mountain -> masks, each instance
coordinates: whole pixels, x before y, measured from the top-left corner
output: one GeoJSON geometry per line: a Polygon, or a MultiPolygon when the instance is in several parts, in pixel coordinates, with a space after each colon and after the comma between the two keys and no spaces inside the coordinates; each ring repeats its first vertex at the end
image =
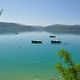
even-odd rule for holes
{"type": "Polygon", "coordinates": [[[35,30],[33,26],[19,25],[21,24],[13,23],[1,22],[0,23],[0,34],[3,33],[1,34],[6,33],[13,33],[20,32],[33,31],[35,30]]]}
{"type": "Polygon", "coordinates": [[[69,33],[74,34],[80,34],[80,25],[64,25],[58,24],[46,26],[45,27],[41,26],[35,26],[23,25],[15,23],[14,23],[0,22],[0,34],[9,33],[16,33],[16,34],[20,32],[26,32],[39,31],[44,31],[52,33],[66,33],[69,34],[67,33],[71,34],[69,33]]]}
{"type": "Polygon", "coordinates": [[[44,28],[45,31],[53,33],[69,33],[76,34],[80,34],[80,25],[66,25],[57,24],[53,25],[47,26],[44,28]]]}

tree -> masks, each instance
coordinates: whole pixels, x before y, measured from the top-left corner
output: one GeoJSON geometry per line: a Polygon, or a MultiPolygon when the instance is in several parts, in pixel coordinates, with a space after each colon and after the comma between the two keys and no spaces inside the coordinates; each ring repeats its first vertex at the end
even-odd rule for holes
{"type": "Polygon", "coordinates": [[[58,53],[58,54],[62,59],[63,57],[63,61],[66,63],[60,63],[56,64],[56,68],[61,75],[61,76],[63,79],[64,80],[80,80],[80,64],[75,63],[71,57],[70,53],[66,51],[63,49],[61,49],[58,53]]]}
{"type": "Polygon", "coordinates": [[[3,12],[3,9],[0,9],[0,17],[3,12]]]}

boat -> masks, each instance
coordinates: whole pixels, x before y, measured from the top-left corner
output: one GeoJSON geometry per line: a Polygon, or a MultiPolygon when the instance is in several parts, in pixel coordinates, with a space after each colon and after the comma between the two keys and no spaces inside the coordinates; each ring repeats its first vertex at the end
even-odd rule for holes
{"type": "Polygon", "coordinates": [[[42,43],[42,40],[32,40],[32,43],[42,43]]]}
{"type": "Polygon", "coordinates": [[[59,40],[51,40],[51,43],[61,43],[61,41],[59,40]]]}
{"type": "Polygon", "coordinates": [[[17,32],[14,34],[19,34],[17,32]]]}
{"type": "Polygon", "coordinates": [[[54,35],[52,35],[48,37],[52,38],[55,38],[57,36],[54,35]]]}

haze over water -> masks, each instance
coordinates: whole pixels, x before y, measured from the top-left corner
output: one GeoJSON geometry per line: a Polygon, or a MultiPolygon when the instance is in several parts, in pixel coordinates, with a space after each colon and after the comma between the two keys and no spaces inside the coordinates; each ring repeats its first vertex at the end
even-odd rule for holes
{"type": "Polygon", "coordinates": [[[70,51],[74,59],[78,62],[80,61],[80,35],[63,34],[54,34],[55,35],[56,35],[57,39],[60,39],[62,43],[60,44],[51,44],[51,40],[49,36],[52,35],[54,35],[50,33],[42,32],[28,32],[30,33],[26,32],[28,33],[22,33],[15,35],[17,34],[12,34],[0,35],[0,80],[49,80],[54,77],[59,77],[56,72],[55,67],[54,69],[56,62],[57,64],[60,60],[56,53],[62,48],[64,48],[69,51],[70,51]],[[44,42],[41,44],[33,44],[32,45],[31,40],[38,40],[36,39],[41,40],[44,42]]]}

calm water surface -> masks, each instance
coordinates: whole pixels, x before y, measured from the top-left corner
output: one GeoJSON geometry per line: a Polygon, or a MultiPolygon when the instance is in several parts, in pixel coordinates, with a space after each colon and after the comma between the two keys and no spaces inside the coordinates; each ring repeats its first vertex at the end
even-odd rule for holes
{"type": "Polygon", "coordinates": [[[15,35],[17,34],[12,34],[0,35],[0,80],[49,80],[54,77],[57,77],[56,73],[57,75],[55,68],[54,70],[54,65],[55,63],[60,61],[59,58],[56,53],[62,48],[66,48],[65,49],[70,51],[74,59],[78,62],[80,62],[80,35],[62,34],[56,34],[56,37],[62,41],[62,43],[60,44],[51,44],[51,39],[49,38],[50,34],[51,36],[52,34],[44,32],[31,32],[29,33],[22,33],[15,35]],[[39,41],[39,39],[43,41],[43,43],[41,44],[33,44],[32,45],[31,40],[35,40],[38,39],[39,41]]]}

